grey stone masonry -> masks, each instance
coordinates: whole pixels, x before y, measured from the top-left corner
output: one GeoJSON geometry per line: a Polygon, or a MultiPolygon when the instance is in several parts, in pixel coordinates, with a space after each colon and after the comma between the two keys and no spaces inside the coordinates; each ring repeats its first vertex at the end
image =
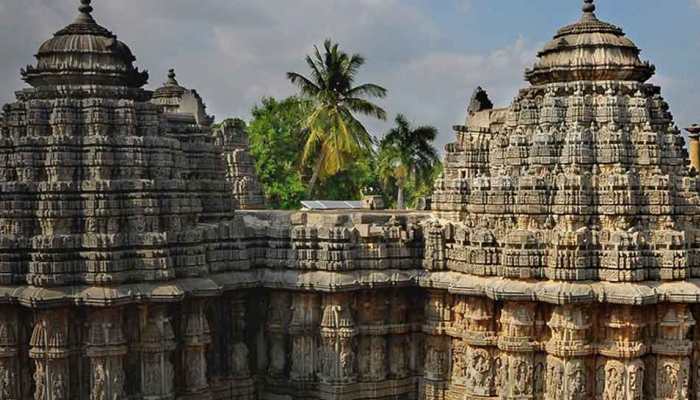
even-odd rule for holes
{"type": "Polygon", "coordinates": [[[619,400],[693,400],[700,396],[700,254],[698,179],[659,87],[646,83],[656,69],[638,58],[640,51],[618,28],[597,19],[593,0],[585,0],[581,20],[560,30],[525,75],[529,83],[507,108],[494,108],[483,89],[475,93],[465,125],[456,127],[456,141],[447,146],[444,175],[436,182],[432,211],[293,212],[250,210],[264,205],[244,132],[230,122],[215,130],[200,95],[179,85],[172,71],[164,85],[153,92],[143,89],[149,74],[137,69],[130,49],[93,19],[91,0],[82,0],[76,20],[39,47],[36,64],[21,71],[29,87],[16,93],[16,101],[4,106],[0,122],[0,400],[308,400],[619,400]]]}

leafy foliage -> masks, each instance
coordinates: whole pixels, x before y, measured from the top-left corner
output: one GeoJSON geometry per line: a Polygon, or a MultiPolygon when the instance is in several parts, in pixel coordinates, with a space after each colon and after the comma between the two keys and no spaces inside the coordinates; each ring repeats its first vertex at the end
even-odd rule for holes
{"type": "Polygon", "coordinates": [[[302,149],[303,138],[301,134],[301,124],[308,112],[308,103],[295,97],[291,97],[281,101],[271,98],[265,98],[252,109],[252,119],[248,128],[251,155],[256,158],[256,171],[263,186],[269,207],[277,209],[299,209],[301,200],[305,198],[306,190],[299,167],[299,160],[302,149]]]}
{"type": "MultiPolygon", "coordinates": [[[[414,204],[416,199],[430,194],[434,180],[442,170],[433,143],[437,135],[437,129],[428,126],[412,127],[403,115],[396,116],[396,126],[389,131],[378,146],[355,115],[363,115],[385,120],[386,114],[382,108],[370,102],[369,98],[384,98],[387,91],[381,86],[370,83],[355,85],[356,75],[365,62],[364,58],[356,54],[350,55],[340,50],[339,45],[326,39],[322,50],[315,46],[313,54],[305,57],[310,73],[309,77],[293,72],[286,74],[291,82],[299,87],[300,96],[283,99],[264,98],[252,109],[252,120],[247,128],[251,153],[256,160],[256,171],[263,186],[269,207],[276,209],[298,209],[303,199],[349,200],[360,199],[365,188],[384,188],[385,202],[390,204],[387,194],[396,199],[396,204],[400,209],[405,204],[414,204]]],[[[234,123],[246,130],[244,121],[237,119],[234,123]]]]}
{"type": "MultiPolygon", "coordinates": [[[[310,198],[308,184],[303,178],[311,174],[311,168],[302,167],[302,157],[305,140],[303,122],[311,106],[310,102],[295,97],[291,97],[280,101],[273,98],[264,98],[252,111],[252,119],[247,129],[249,137],[251,154],[256,160],[256,171],[263,187],[269,207],[275,209],[298,209],[302,200],[310,198]]],[[[322,186],[317,187],[316,198],[330,200],[349,200],[361,198],[363,188],[370,186],[377,186],[377,179],[374,157],[366,156],[350,161],[346,170],[338,173],[324,181],[322,186]]]]}

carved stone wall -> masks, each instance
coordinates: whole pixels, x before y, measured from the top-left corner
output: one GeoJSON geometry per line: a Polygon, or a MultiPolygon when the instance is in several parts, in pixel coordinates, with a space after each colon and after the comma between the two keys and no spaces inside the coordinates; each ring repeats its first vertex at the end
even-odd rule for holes
{"type": "Polygon", "coordinates": [[[585,0],[582,20],[561,29],[526,75],[532,86],[520,91],[509,109],[493,109],[483,90],[477,92],[466,127],[457,127],[457,141],[447,147],[445,175],[435,185],[435,213],[375,212],[233,212],[250,204],[231,185],[232,176],[249,176],[252,160],[240,157],[244,137],[212,134],[202,100],[190,92],[193,109],[181,106],[185,91],[172,77],[156,94],[142,89],[148,76],[134,67],[130,49],[92,18],[90,0],[81,0],[78,18],[39,48],[36,64],[21,71],[30,88],[18,92],[16,101],[3,107],[0,128],[0,400],[234,399],[239,400],[472,400],[501,399],[690,400],[700,397],[700,310],[699,257],[700,189],[659,88],[645,82],[655,70],[618,28],[597,19],[592,0],[585,0]],[[232,173],[221,150],[228,144],[235,155],[232,173]]]}

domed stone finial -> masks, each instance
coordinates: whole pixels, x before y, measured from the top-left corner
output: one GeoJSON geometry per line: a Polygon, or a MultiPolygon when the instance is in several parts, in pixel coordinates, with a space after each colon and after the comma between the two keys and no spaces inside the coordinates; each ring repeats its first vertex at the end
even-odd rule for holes
{"type": "Polygon", "coordinates": [[[92,0],[80,0],[81,4],[78,9],[80,13],[79,14],[76,20],[76,23],[93,23],[95,22],[91,15],[92,11],[94,10],[91,4],[92,0]]]}
{"type": "Polygon", "coordinates": [[[169,77],[168,78],[165,84],[168,85],[178,85],[178,81],[176,79],[176,74],[174,69],[169,69],[167,77],[169,77]]]}
{"type": "Polygon", "coordinates": [[[79,7],[79,11],[82,13],[89,14],[93,11],[93,7],[91,5],[91,0],[81,0],[81,6],[79,7]]]}
{"type": "Polygon", "coordinates": [[[584,13],[593,13],[596,9],[596,7],[594,3],[594,0],[584,0],[584,4],[582,9],[584,13]]]}

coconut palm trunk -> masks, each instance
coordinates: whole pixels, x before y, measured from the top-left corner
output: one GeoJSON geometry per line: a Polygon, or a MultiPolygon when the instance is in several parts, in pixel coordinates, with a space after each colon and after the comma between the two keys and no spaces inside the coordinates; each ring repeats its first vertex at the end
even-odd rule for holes
{"type": "Polygon", "coordinates": [[[323,163],[323,159],[320,155],[315,163],[311,178],[308,185],[309,189],[309,196],[313,196],[315,192],[317,183],[320,175],[320,171],[322,167],[323,163]]]}
{"type": "Polygon", "coordinates": [[[403,183],[398,184],[397,203],[397,209],[402,210],[406,209],[405,208],[404,191],[403,183]]]}

